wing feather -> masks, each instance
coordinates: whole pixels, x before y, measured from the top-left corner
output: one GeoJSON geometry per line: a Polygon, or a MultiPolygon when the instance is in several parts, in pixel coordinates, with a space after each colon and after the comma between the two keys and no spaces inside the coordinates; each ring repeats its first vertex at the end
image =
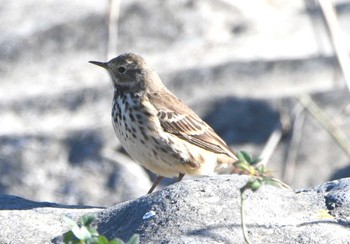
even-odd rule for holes
{"type": "Polygon", "coordinates": [[[165,99],[160,100],[160,96],[152,96],[151,102],[158,111],[158,118],[163,129],[167,132],[173,134],[186,141],[201,148],[220,154],[225,154],[236,159],[236,156],[221,138],[215,133],[213,129],[195,114],[192,110],[171,94],[167,93],[165,95],[165,99]]]}

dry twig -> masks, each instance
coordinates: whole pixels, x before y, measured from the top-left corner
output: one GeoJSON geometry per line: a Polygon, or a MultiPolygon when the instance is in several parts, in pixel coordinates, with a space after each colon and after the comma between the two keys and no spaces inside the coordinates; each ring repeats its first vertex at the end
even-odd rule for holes
{"type": "Polygon", "coordinates": [[[337,19],[336,12],[332,4],[329,0],[318,0],[320,6],[326,22],[328,29],[331,41],[336,53],[337,58],[339,62],[344,78],[349,91],[350,91],[350,59],[345,39],[340,28],[339,23],[337,19]]]}
{"type": "Polygon", "coordinates": [[[266,166],[268,162],[276,148],[278,144],[289,129],[290,127],[290,122],[287,113],[287,109],[284,105],[283,103],[279,104],[281,105],[279,109],[280,119],[279,123],[276,126],[273,132],[272,132],[259,157],[260,161],[257,165],[261,165],[266,166]]]}
{"type": "Polygon", "coordinates": [[[283,134],[281,126],[278,126],[272,133],[269,138],[264,148],[259,157],[262,160],[257,164],[261,165],[266,166],[269,160],[276,148],[281,139],[283,134]]]}
{"type": "Polygon", "coordinates": [[[282,178],[285,182],[290,183],[291,183],[294,177],[295,167],[296,163],[296,159],[299,146],[302,136],[302,128],[304,121],[305,118],[304,107],[299,104],[299,106],[297,105],[294,110],[293,115],[294,113],[294,120],[291,131],[292,133],[289,149],[288,151],[282,178]]]}
{"type": "Polygon", "coordinates": [[[109,0],[108,19],[108,43],[107,54],[107,58],[110,59],[116,56],[117,56],[117,50],[118,30],[118,23],[120,4],[120,0],[109,0]]]}
{"type": "Polygon", "coordinates": [[[324,128],[335,140],[337,143],[350,158],[350,142],[346,135],[342,130],[337,127],[332,126],[332,124],[328,117],[324,114],[323,110],[316,105],[309,95],[303,95],[299,97],[299,101],[313,116],[324,128]]]}

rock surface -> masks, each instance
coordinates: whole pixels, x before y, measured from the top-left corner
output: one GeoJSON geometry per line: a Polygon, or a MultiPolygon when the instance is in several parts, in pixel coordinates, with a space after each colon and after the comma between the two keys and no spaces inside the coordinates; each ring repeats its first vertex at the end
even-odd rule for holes
{"type": "Polygon", "coordinates": [[[51,241],[55,236],[60,235],[68,230],[67,225],[63,220],[63,216],[65,216],[76,220],[83,215],[101,211],[101,208],[84,206],[74,206],[45,202],[36,202],[24,199],[16,196],[6,195],[0,195],[0,214],[1,218],[0,231],[0,243],[51,243],[51,241]]]}
{"type": "MultiPolygon", "coordinates": [[[[68,230],[68,226],[63,222],[62,215],[75,219],[87,213],[95,213],[98,217],[94,224],[98,229],[100,233],[110,238],[119,237],[127,241],[134,232],[140,234],[141,243],[243,243],[240,219],[240,189],[247,180],[247,176],[229,175],[224,176],[204,177],[199,179],[183,181],[172,185],[152,194],[104,209],[80,206],[70,206],[51,203],[35,202],[8,195],[0,195],[0,210],[0,243],[45,243],[49,242],[60,243],[63,234],[68,230]]],[[[255,193],[247,192],[244,211],[249,237],[253,243],[348,243],[350,232],[349,227],[350,204],[349,200],[350,178],[345,178],[340,180],[326,183],[308,190],[293,191],[288,189],[282,189],[271,186],[265,186],[255,193]]]]}
{"type": "MultiPolygon", "coordinates": [[[[39,201],[49,201],[65,203],[108,206],[141,196],[149,188],[150,180],[146,172],[121,152],[110,122],[110,113],[112,89],[108,76],[103,70],[88,64],[87,60],[106,60],[106,51],[108,36],[106,23],[107,1],[50,0],[44,1],[0,1],[1,7],[0,68],[0,192],[24,197],[39,201]]],[[[287,114],[292,114],[299,106],[294,96],[310,92],[335,124],[349,137],[350,126],[348,118],[349,95],[342,85],[342,79],[318,9],[311,1],[261,1],[253,6],[246,1],[210,0],[195,1],[147,0],[121,1],[120,9],[117,53],[134,52],[143,55],[160,74],[167,86],[212,125],[235,151],[243,150],[259,156],[273,129],[279,124],[280,108],[287,107],[287,114]]],[[[345,169],[349,164],[349,158],[313,118],[305,113],[299,143],[295,143],[297,151],[294,161],[288,160],[293,131],[285,135],[269,162],[269,166],[278,177],[284,177],[292,187],[305,188],[320,184],[340,174],[343,178],[350,175],[345,169]]],[[[349,28],[350,10],[348,1],[334,1],[345,38],[349,39],[349,28]]]]}
{"type": "MultiPolygon", "coordinates": [[[[146,196],[133,201],[121,204],[103,211],[99,215],[99,220],[97,224],[99,231],[109,237],[119,236],[126,240],[134,233],[139,233],[141,237],[141,242],[148,243],[243,243],[240,221],[240,197],[239,188],[243,186],[247,178],[240,176],[221,176],[190,181],[186,181],[166,188],[150,196],[146,196]]],[[[251,193],[246,197],[245,214],[248,231],[252,243],[348,243],[350,232],[348,228],[349,223],[347,216],[349,209],[348,199],[343,202],[345,196],[349,194],[348,189],[350,179],[343,179],[344,182],[331,182],[311,190],[295,193],[291,190],[280,189],[270,186],[264,187],[255,193],[251,193]],[[333,216],[325,202],[325,194],[327,199],[333,198],[332,202],[340,201],[334,209],[343,210],[342,215],[333,216]],[[335,187],[326,187],[330,185],[335,187]]]]}

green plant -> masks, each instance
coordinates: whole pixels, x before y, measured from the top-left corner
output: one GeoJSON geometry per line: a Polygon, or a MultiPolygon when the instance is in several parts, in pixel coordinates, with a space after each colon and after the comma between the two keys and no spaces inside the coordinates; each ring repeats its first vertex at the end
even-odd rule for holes
{"type": "Polygon", "coordinates": [[[290,187],[285,184],[271,175],[271,172],[262,165],[258,165],[259,159],[254,159],[247,153],[243,151],[237,154],[239,160],[236,164],[236,173],[245,174],[250,176],[246,184],[240,189],[241,205],[241,222],[244,239],[246,243],[250,244],[251,242],[248,235],[247,228],[245,223],[244,212],[244,200],[245,192],[250,189],[254,192],[261,188],[264,184],[268,184],[277,186],[281,186],[289,188],[290,187]]]}
{"type": "Polygon", "coordinates": [[[97,230],[91,226],[92,222],[97,218],[93,215],[84,215],[79,219],[79,223],[77,223],[73,220],[67,217],[64,217],[64,221],[71,226],[71,230],[64,234],[64,243],[67,244],[138,244],[140,241],[139,234],[134,234],[126,243],[121,240],[116,238],[109,240],[104,236],[99,234],[97,230]]]}

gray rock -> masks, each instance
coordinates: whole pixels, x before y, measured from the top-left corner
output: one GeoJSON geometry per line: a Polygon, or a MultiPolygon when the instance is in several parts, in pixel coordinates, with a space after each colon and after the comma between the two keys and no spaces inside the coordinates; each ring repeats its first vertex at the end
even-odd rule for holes
{"type": "Polygon", "coordinates": [[[350,222],[350,216],[347,211],[350,211],[350,177],[341,179],[325,183],[313,189],[319,193],[323,194],[325,199],[325,203],[330,213],[337,218],[339,222],[348,223],[350,222]]]}
{"type": "MultiPolygon", "coordinates": [[[[24,4],[11,1],[1,2],[0,71],[0,192],[17,195],[39,201],[108,206],[141,196],[148,190],[150,183],[147,174],[130,159],[115,150],[121,146],[115,138],[110,122],[112,87],[106,74],[86,63],[92,59],[106,59],[107,29],[105,24],[106,2],[95,1],[85,2],[75,0],[43,1],[26,0],[24,4]]],[[[192,1],[188,0],[176,1],[153,0],[149,1],[122,1],[119,22],[118,53],[133,51],[146,57],[172,91],[190,105],[218,131],[236,151],[243,150],[258,155],[274,125],[278,122],[278,105],[286,100],[292,108],[295,104],[294,95],[318,92],[314,97],[331,118],[337,118],[349,102],[348,92],[344,89],[334,90],[334,81],[341,83],[336,60],[331,49],[317,8],[300,0],[275,3],[261,2],[253,8],[244,1],[192,1]]],[[[100,211],[100,218],[96,224],[102,233],[127,239],[133,233],[141,233],[142,240],[155,242],[168,239],[174,243],[185,242],[242,242],[238,211],[239,201],[238,188],[244,184],[245,177],[232,176],[207,178],[184,182],[168,187],[162,191],[104,210],[36,202],[6,195],[0,196],[0,243],[45,243],[62,234],[68,227],[61,221],[62,214],[76,218],[85,213],[100,211]],[[142,220],[147,212],[149,217],[142,220]]],[[[248,227],[254,243],[348,243],[349,207],[348,178],[298,193],[267,187],[247,197],[248,227]]],[[[299,188],[320,184],[333,176],[334,172],[349,165],[348,157],[312,117],[307,115],[296,161],[294,176],[290,184],[299,188]]],[[[289,145],[288,134],[268,164],[281,177],[289,145]]],[[[335,1],[343,31],[349,32],[349,2],[335,1]]],[[[345,120],[339,127],[349,136],[349,121],[345,120]]]]}
{"type": "MultiPolygon", "coordinates": [[[[99,213],[97,225],[100,232],[110,238],[118,236],[127,241],[133,233],[140,233],[142,243],[243,243],[240,222],[240,195],[239,188],[243,186],[248,177],[232,175],[230,176],[220,176],[181,182],[168,187],[151,195],[145,196],[138,199],[109,208],[99,213]]],[[[245,201],[245,214],[249,235],[253,243],[348,243],[349,230],[346,226],[350,223],[329,214],[324,196],[321,192],[325,185],[316,189],[295,193],[291,190],[281,189],[270,186],[265,186],[260,190],[254,193],[249,193],[245,201]]],[[[344,179],[342,184],[349,186],[350,179],[344,179]]],[[[349,194],[348,188],[342,187],[343,194],[349,194]]],[[[349,209],[344,209],[344,214],[348,213],[349,209]]]]}
{"type": "MultiPolygon", "coordinates": [[[[5,195],[0,195],[0,243],[45,243],[50,242],[61,243],[63,234],[70,228],[63,220],[63,216],[67,216],[76,220],[84,214],[97,214],[98,217],[94,224],[98,229],[100,233],[110,238],[118,237],[127,240],[135,233],[140,234],[142,243],[243,243],[240,219],[240,189],[247,180],[248,176],[227,175],[225,176],[204,177],[194,180],[186,180],[172,185],[152,194],[105,209],[83,206],[75,206],[44,202],[36,202],[13,196],[5,195]]],[[[329,182],[308,190],[295,191],[269,186],[265,186],[253,193],[248,191],[245,197],[245,205],[244,212],[249,236],[253,243],[348,243],[350,221],[348,218],[350,211],[348,199],[339,196],[336,204],[330,209],[326,199],[333,195],[344,196],[349,195],[350,178],[345,178],[338,181],[329,182]]]]}
{"type": "Polygon", "coordinates": [[[101,211],[102,208],[85,206],[79,206],[65,205],[47,202],[35,202],[18,197],[9,195],[0,195],[0,214],[1,218],[0,229],[0,243],[50,243],[53,238],[69,230],[69,226],[64,222],[63,217],[64,216],[77,220],[83,215],[88,214],[92,214],[101,211]]]}
{"type": "Polygon", "coordinates": [[[144,170],[131,159],[120,153],[112,151],[102,151],[101,147],[102,143],[101,134],[98,130],[74,131],[64,139],[31,135],[12,137],[7,136],[0,137],[0,168],[2,175],[0,179],[0,191],[23,196],[32,199],[41,199],[72,204],[77,203],[82,204],[107,206],[121,202],[141,196],[150,189],[151,183],[149,177],[144,170]]]}
{"type": "MultiPolygon", "coordinates": [[[[106,73],[87,63],[88,59],[105,60],[108,35],[105,21],[107,2],[84,2],[73,0],[54,0],[42,2],[27,0],[23,4],[10,1],[1,1],[0,29],[0,77],[0,192],[17,195],[39,201],[43,200],[72,204],[109,205],[137,197],[147,189],[150,183],[147,175],[126,157],[114,152],[120,146],[114,135],[110,120],[112,87],[106,73]],[[130,182],[129,178],[138,179],[138,183],[130,182]],[[141,172],[129,175],[132,171],[141,172]]],[[[118,28],[118,53],[132,51],[145,57],[159,73],[170,89],[217,129],[235,151],[244,150],[259,155],[272,128],[278,121],[278,104],[285,100],[294,106],[292,96],[310,92],[322,92],[323,107],[334,117],[348,101],[348,93],[340,90],[333,91],[335,81],[341,83],[338,66],[330,45],[318,11],[315,5],[299,0],[275,3],[261,2],[253,8],[244,1],[211,0],[195,1],[187,0],[175,1],[155,0],[147,1],[121,1],[118,28]]],[[[305,135],[299,148],[294,177],[289,183],[295,187],[302,188],[322,183],[332,177],[335,171],[348,165],[348,158],[311,117],[305,120],[305,135]],[[313,174],[316,167],[320,174],[313,174]]],[[[289,141],[287,134],[268,164],[278,177],[282,175],[289,141]]],[[[335,4],[344,32],[349,33],[349,3],[338,0],[335,4]]],[[[340,127],[347,133],[349,129],[348,120],[340,127]]]]}

